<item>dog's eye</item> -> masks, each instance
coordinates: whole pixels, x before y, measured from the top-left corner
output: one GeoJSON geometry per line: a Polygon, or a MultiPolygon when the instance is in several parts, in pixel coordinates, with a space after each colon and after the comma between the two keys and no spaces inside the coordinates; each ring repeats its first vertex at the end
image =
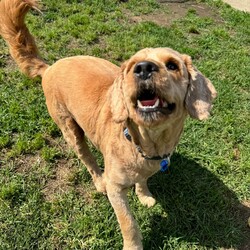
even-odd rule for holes
{"type": "Polygon", "coordinates": [[[174,71],[178,70],[178,66],[175,62],[171,61],[170,61],[166,63],[166,66],[168,70],[174,71]]]}

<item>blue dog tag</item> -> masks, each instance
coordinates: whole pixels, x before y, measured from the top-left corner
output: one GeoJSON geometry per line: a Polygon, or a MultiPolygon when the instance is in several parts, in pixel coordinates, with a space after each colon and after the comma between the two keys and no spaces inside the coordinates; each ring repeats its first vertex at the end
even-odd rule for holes
{"type": "Polygon", "coordinates": [[[161,168],[160,171],[162,172],[166,172],[164,171],[168,170],[169,166],[169,159],[163,159],[160,163],[161,168]]]}

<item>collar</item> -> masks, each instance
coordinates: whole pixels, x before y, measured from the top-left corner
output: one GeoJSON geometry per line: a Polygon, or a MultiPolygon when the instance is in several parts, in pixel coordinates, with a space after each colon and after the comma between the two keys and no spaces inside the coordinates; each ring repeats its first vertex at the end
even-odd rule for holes
{"type": "MultiPolygon", "coordinates": [[[[138,151],[144,159],[149,160],[154,160],[158,161],[161,160],[160,165],[160,171],[163,172],[167,170],[169,168],[170,164],[170,154],[164,154],[162,157],[158,155],[159,156],[154,156],[150,157],[144,154],[140,146],[136,144],[135,145],[135,146],[138,151]]],[[[130,140],[128,141],[132,142],[132,138],[130,134],[129,133],[128,128],[125,128],[123,131],[124,134],[127,140],[130,140]]]]}

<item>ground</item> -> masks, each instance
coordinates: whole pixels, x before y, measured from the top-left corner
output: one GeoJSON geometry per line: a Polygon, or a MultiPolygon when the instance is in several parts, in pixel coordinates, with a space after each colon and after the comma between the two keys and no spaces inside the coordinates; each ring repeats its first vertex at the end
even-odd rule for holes
{"type": "Polygon", "coordinates": [[[250,12],[250,4],[249,0],[240,0],[242,1],[236,0],[223,0],[224,2],[229,4],[230,5],[234,8],[239,10],[244,11],[250,12]]]}
{"type": "MultiPolygon", "coordinates": [[[[103,207],[103,204],[99,204],[99,200],[100,200],[106,205],[105,201],[102,196],[98,201],[92,196],[98,195],[94,193],[94,188],[87,174],[83,175],[83,171],[80,162],[75,158],[73,153],[68,148],[68,147],[62,138],[58,135],[54,137],[48,136],[48,138],[44,138],[46,136],[42,135],[45,140],[46,147],[45,145],[39,153],[21,153],[15,157],[10,158],[8,165],[12,165],[15,169],[13,172],[17,173],[17,180],[18,182],[19,173],[25,181],[27,179],[31,182],[29,178],[33,180],[38,176],[38,182],[42,183],[42,193],[46,202],[45,203],[51,204],[57,208],[56,206],[59,202],[58,201],[58,197],[63,196],[63,193],[67,195],[75,191],[77,199],[80,197],[84,197],[84,211],[88,211],[88,204],[92,208],[92,203],[98,204],[103,207]],[[29,177],[29,173],[33,171],[35,174],[29,177]],[[84,183],[88,184],[83,184],[83,179],[84,179],[84,183]]],[[[228,194],[228,190],[222,183],[222,181],[218,181],[215,176],[210,174],[210,172],[205,170],[203,166],[196,163],[195,161],[191,160],[192,158],[191,150],[189,148],[189,154],[190,160],[177,154],[175,158],[180,160],[180,162],[184,162],[189,164],[189,169],[193,171],[185,170],[184,166],[181,170],[176,169],[172,174],[171,178],[168,177],[169,184],[163,187],[167,188],[162,190],[167,193],[170,197],[167,198],[173,202],[166,202],[162,199],[162,204],[167,208],[166,210],[168,211],[170,216],[170,220],[166,220],[164,213],[160,212],[152,212],[153,215],[149,217],[153,221],[152,225],[148,225],[152,228],[152,236],[155,230],[159,234],[159,238],[162,242],[165,236],[161,236],[161,231],[157,231],[157,227],[154,227],[155,223],[154,219],[163,221],[162,224],[165,222],[171,221],[172,218],[180,222],[180,220],[178,217],[178,213],[175,209],[174,205],[176,200],[181,203],[177,205],[179,210],[183,209],[183,214],[186,215],[186,214],[190,216],[190,218],[179,217],[183,220],[180,224],[185,225],[180,230],[181,233],[176,235],[172,232],[175,237],[185,234],[186,230],[185,226],[192,225],[192,221],[196,222],[195,217],[202,218],[202,216],[197,216],[199,209],[195,207],[200,204],[195,203],[195,198],[190,199],[186,198],[191,191],[200,189],[204,188],[204,193],[205,195],[207,190],[208,194],[212,194],[212,191],[209,193],[209,189],[206,190],[206,185],[202,185],[202,183],[195,183],[195,178],[191,182],[187,179],[185,179],[186,176],[190,177],[204,178],[203,180],[205,184],[215,184],[210,187],[210,189],[219,193],[217,194],[222,201],[228,202],[229,199],[231,197],[234,197],[234,195],[228,194]],[[187,185],[188,184],[186,192],[184,191],[184,198],[180,198],[175,191],[172,192],[170,187],[174,188],[179,187],[183,184],[178,183],[178,181],[182,183],[181,180],[185,181],[187,185]],[[195,211],[194,215],[188,212],[185,212],[185,208],[190,211],[195,211]],[[218,188],[212,188],[218,184],[218,188]],[[230,196],[227,199],[226,195],[230,196]],[[171,214],[176,216],[171,217],[171,216],[171,214]],[[177,179],[172,178],[173,176],[177,179]],[[190,203],[185,203],[187,201],[190,203]]],[[[136,24],[138,24],[142,21],[146,21],[153,22],[161,26],[174,28],[173,25],[176,20],[184,18],[188,13],[190,14],[194,13],[200,17],[210,18],[212,17],[215,21],[215,23],[222,24],[224,23],[222,16],[218,14],[216,8],[211,8],[207,5],[201,2],[189,1],[174,1],[173,2],[159,1],[162,7],[147,14],[138,14],[127,9],[124,9],[124,13],[129,17],[129,22],[136,24]]],[[[249,199],[245,200],[241,203],[235,198],[232,199],[236,205],[232,206],[233,211],[233,214],[239,213],[239,216],[235,217],[239,219],[239,223],[246,225],[249,217],[250,217],[250,204],[249,199]]],[[[74,212],[76,214],[75,218],[84,218],[79,216],[78,216],[78,211],[74,210],[75,208],[62,204],[62,215],[61,217],[56,214],[55,217],[59,222],[60,218],[63,224],[57,223],[54,224],[55,227],[60,227],[57,225],[68,225],[66,220],[64,222],[64,211],[70,214],[70,208],[72,211],[72,215],[71,215],[73,219],[69,218],[69,225],[72,225],[72,221],[74,221],[74,212]]],[[[78,49],[79,45],[79,40],[81,40],[80,43],[82,46],[84,40],[78,39],[77,36],[75,40],[69,33],[71,43],[67,46],[66,57],[74,50],[78,49]]],[[[244,150],[238,148],[236,144],[235,145],[232,158],[236,162],[242,161],[242,151],[244,150]]],[[[227,36],[227,35],[222,28],[220,30],[216,30],[216,36],[212,34],[219,42],[223,40],[223,36],[227,36]]],[[[195,28],[197,26],[193,25],[189,28],[190,36],[197,38],[200,30],[195,28]]],[[[45,12],[46,22],[46,28],[57,18],[50,13],[49,17],[45,12]]],[[[8,153],[11,147],[7,147],[0,150],[0,166],[1,168],[1,161],[8,153]]],[[[11,58],[5,62],[8,67],[8,71],[12,71],[16,69],[16,67],[11,58]]],[[[228,122],[225,126],[226,130],[221,130],[225,135],[226,138],[228,136],[227,132],[234,134],[230,129],[229,124],[231,127],[232,122],[228,122]]],[[[161,193],[162,189],[159,187],[158,182],[154,182],[155,178],[152,182],[153,190],[156,190],[155,193],[161,193]]],[[[250,239],[242,244],[242,247],[238,248],[240,250],[245,250],[250,249],[250,239]]],[[[211,147],[211,150],[218,148],[218,145],[212,148],[211,145],[207,146],[201,145],[201,155],[205,154],[203,150],[211,147]]],[[[102,43],[102,37],[96,47],[106,48],[104,47],[108,45],[107,41],[102,43]]],[[[38,39],[40,39],[40,44],[46,44],[44,41],[44,37],[40,35],[38,39]]],[[[223,164],[227,167],[227,163],[219,162],[219,166],[221,163],[221,167],[220,171],[224,171],[223,164]]],[[[204,234],[199,234],[199,229],[195,229],[191,228],[196,233],[199,241],[199,236],[204,234]]],[[[221,128],[216,128],[208,124],[208,130],[215,130],[221,128]]],[[[117,61],[116,62],[120,60],[120,55],[114,56],[111,58],[117,61]]],[[[48,53],[52,52],[53,50],[56,55],[57,46],[53,49],[49,48],[48,53]]],[[[62,54],[54,56],[56,57],[48,58],[52,61],[57,57],[62,57],[62,54]]],[[[204,159],[203,163],[207,163],[205,159],[208,155],[208,161],[211,156],[210,150],[209,153],[204,159]]],[[[11,224],[6,218],[6,222],[7,221],[6,225],[15,225],[11,230],[16,227],[16,224],[11,224]]],[[[62,237],[63,233],[63,230],[58,230],[59,234],[58,238],[62,237]]],[[[220,78],[218,71],[216,77],[223,81],[223,73],[220,78]]],[[[217,157],[216,153],[211,153],[214,154],[213,159],[217,160],[221,157],[217,157]]],[[[217,246],[227,246],[227,244],[219,242],[217,246]]],[[[22,192],[22,187],[17,186],[15,192],[19,192],[19,188],[22,192]]],[[[226,223],[229,224],[231,218],[228,216],[228,221],[226,217],[226,223]]],[[[12,183],[16,183],[14,177],[8,177],[12,180],[13,179],[12,183]]],[[[220,215],[219,211],[215,210],[214,215],[220,215]]],[[[14,217],[14,221],[15,223],[21,218],[14,217]]],[[[119,51],[116,47],[109,50],[113,52],[116,50],[119,51]]],[[[194,197],[200,198],[198,193],[194,193],[194,197]]],[[[224,103],[231,107],[231,102],[226,103],[225,98],[224,103]]],[[[49,41],[48,39],[47,44],[53,44],[50,39],[49,41]]],[[[77,210],[81,206],[77,204],[75,206],[77,210]]],[[[10,58],[6,52],[3,56],[10,58]]],[[[102,56],[107,56],[108,53],[104,52],[102,56]]],[[[235,186],[231,188],[236,190],[239,188],[235,186]]],[[[2,196],[8,196],[4,194],[4,190],[2,190],[2,196]]],[[[55,34],[51,33],[51,39],[53,39],[54,35],[55,34]]],[[[194,52],[195,56],[198,55],[196,59],[199,57],[198,53],[194,52]]],[[[233,138],[232,143],[236,141],[236,143],[239,142],[233,138]]],[[[230,183],[230,180],[225,179],[225,182],[230,183]]],[[[214,220],[210,220],[210,222],[217,222],[215,218],[214,220]]],[[[63,49],[61,48],[59,53],[63,53],[63,49]]],[[[211,202],[205,197],[203,200],[211,202]]],[[[217,123],[220,124],[220,122],[224,124],[220,119],[217,123]]],[[[185,149],[185,143],[182,144],[183,148],[185,149]]],[[[226,148],[229,153],[231,148],[226,148]]],[[[105,211],[101,206],[100,211],[105,211]]],[[[207,66],[213,66],[213,64],[207,64],[207,66]]],[[[222,109],[222,112],[220,109],[220,114],[226,109],[222,109]]],[[[217,119],[221,117],[217,113],[217,119]]],[[[90,216],[85,216],[91,218],[92,210],[91,211],[90,216]]],[[[94,213],[94,219],[98,216],[94,213]]],[[[70,233],[66,236],[70,239],[70,233]]],[[[218,100],[217,104],[219,107],[220,103],[218,100]]],[[[214,211],[212,205],[209,207],[214,211]]],[[[107,213],[107,219],[110,214],[111,213],[107,213]]],[[[217,240],[222,241],[219,236],[217,240]]],[[[94,42],[98,42],[98,39],[95,39],[94,42]]],[[[93,223],[94,222],[90,222],[91,228],[93,223]]],[[[48,29],[45,33],[50,33],[48,29]]],[[[201,127],[199,127],[199,131],[202,131],[201,127]]],[[[195,160],[199,156],[194,156],[195,160]]],[[[223,205],[219,206],[219,208],[223,208],[223,205]]],[[[76,230],[76,232],[80,232],[82,230],[76,230]]],[[[56,8],[55,13],[59,12],[56,8]]],[[[245,90],[242,86],[241,91],[245,90]]],[[[27,215],[31,214],[28,210],[27,215]]],[[[21,209],[26,206],[20,206],[21,209]]],[[[207,208],[201,205],[201,208],[207,208]]],[[[211,225],[207,228],[213,228],[211,225]]],[[[65,30],[68,28],[64,27],[63,29],[65,30]]],[[[204,54],[207,50],[203,50],[204,54]]],[[[214,59],[210,61],[214,63],[214,59]]],[[[238,111],[234,108],[234,112],[238,111]]],[[[239,139],[238,140],[242,138],[240,134],[239,139]]],[[[237,167],[235,171],[237,175],[237,167]]],[[[159,195],[159,199],[163,197],[159,195]]],[[[225,219],[226,216],[221,215],[225,219]]],[[[24,222],[29,221],[30,220],[24,220],[24,222]]],[[[152,243],[148,242],[148,246],[152,243]]],[[[229,34],[228,37],[229,37],[233,34],[229,34]]],[[[223,136],[218,137],[223,139],[223,136]]],[[[13,218],[9,216],[10,217],[9,221],[13,218]]],[[[50,4],[48,0],[47,5],[50,4]]],[[[145,24],[143,27],[147,28],[145,24]]],[[[229,76],[226,74],[225,78],[229,76]]],[[[219,109],[217,106],[218,112],[219,114],[219,109]]],[[[98,208],[95,212],[100,210],[98,208]]],[[[144,215],[143,220],[146,219],[144,215]]],[[[25,187],[26,183],[23,182],[25,187]]],[[[86,237],[89,238],[91,241],[91,237],[86,237]]],[[[49,9],[53,7],[47,7],[49,9]]],[[[234,163],[235,166],[238,163],[234,163]]],[[[176,228],[173,225],[172,228],[176,228]]],[[[170,233],[167,235],[171,235],[171,231],[170,233]]],[[[31,242],[35,242],[32,239],[31,242]]],[[[1,223],[0,224],[0,230],[1,228],[1,223]]],[[[78,9],[73,11],[78,11],[78,9]]],[[[227,143],[227,138],[225,140],[227,143]]],[[[231,145],[228,143],[229,147],[231,145]]],[[[227,151],[222,151],[223,153],[227,151]]],[[[230,158],[227,156],[228,160],[230,158]]],[[[162,228],[166,227],[164,225],[162,228]]],[[[106,231],[108,229],[105,227],[106,231]]],[[[98,249],[103,249],[99,247],[98,249]]],[[[244,49],[241,50],[244,52],[244,49]]],[[[192,139],[192,136],[189,138],[192,139]]],[[[230,215],[228,212],[227,215],[230,215]]],[[[236,123],[240,125],[242,124],[236,123]]],[[[202,133],[199,135],[203,135],[202,133]]],[[[42,144],[44,143],[42,140],[42,144]]],[[[7,174],[3,177],[7,176],[7,174]]],[[[138,207],[134,210],[138,209],[138,207]]],[[[157,207],[153,209],[157,209],[157,207]]],[[[173,223],[174,225],[177,223],[173,223]]],[[[232,78],[229,79],[233,80],[232,78]]],[[[1,242],[1,236],[0,239],[1,242]]]]}
{"type": "MultiPolygon", "coordinates": [[[[185,17],[190,9],[194,11],[198,16],[203,17],[207,17],[212,18],[218,23],[224,23],[220,16],[216,11],[216,10],[211,8],[207,5],[203,3],[198,3],[194,1],[183,1],[185,2],[177,1],[175,2],[159,1],[163,8],[152,13],[144,15],[131,15],[130,12],[125,12],[128,16],[129,14],[131,22],[151,21],[161,26],[171,26],[175,20],[185,17]],[[168,11],[167,10],[163,7],[167,7],[168,11]]],[[[47,187],[43,190],[47,199],[53,199],[55,193],[59,192],[65,192],[66,188],[67,189],[73,188],[68,180],[71,178],[72,174],[76,169],[69,170],[70,163],[68,163],[65,161],[59,161],[57,169],[55,174],[55,178],[47,183],[47,187]]],[[[242,205],[240,210],[241,212],[242,224],[250,218],[250,202],[246,201],[242,205]]],[[[250,239],[239,249],[246,250],[250,249],[250,239]]],[[[82,190],[82,194],[85,194],[81,187],[77,187],[82,190]]]]}
{"type": "Polygon", "coordinates": [[[214,19],[219,22],[223,22],[222,21],[220,17],[215,11],[215,10],[211,8],[207,5],[203,3],[197,3],[196,1],[174,2],[163,1],[159,1],[160,3],[163,7],[163,9],[159,10],[158,10],[154,13],[149,14],[145,15],[133,16],[130,19],[136,22],[145,21],[151,21],[159,25],[166,26],[171,26],[172,23],[176,20],[185,17],[190,9],[193,9],[196,13],[198,15],[201,17],[210,17],[214,18],[214,19]],[[164,10],[165,8],[166,6],[168,10],[168,11],[164,10]]]}

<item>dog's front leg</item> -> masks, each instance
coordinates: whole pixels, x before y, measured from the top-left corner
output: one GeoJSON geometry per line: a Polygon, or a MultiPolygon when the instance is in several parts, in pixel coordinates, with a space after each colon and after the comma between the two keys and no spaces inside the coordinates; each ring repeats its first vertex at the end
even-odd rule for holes
{"type": "Polygon", "coordinates": [[[128,202],[127,193],[127,189],[124,189],[116,185],[112,185],[110,182],[106,187],[107,189],[107,194],[119,222],[123,238],[123,250],[141,250],[143,249],[142,242],[142,237],[137,224],[131,213],[128,202]]]}
{"type": "Polygon", "coordinates": [[[142,204],[148,207],[151,207],[155,205],[156,201],[153,197],[153,196],[149,190],[147,184],[147,180],[143,180],[137,183],[136,182],[135,189],[136,193],[139,199],[142,204]]]}

